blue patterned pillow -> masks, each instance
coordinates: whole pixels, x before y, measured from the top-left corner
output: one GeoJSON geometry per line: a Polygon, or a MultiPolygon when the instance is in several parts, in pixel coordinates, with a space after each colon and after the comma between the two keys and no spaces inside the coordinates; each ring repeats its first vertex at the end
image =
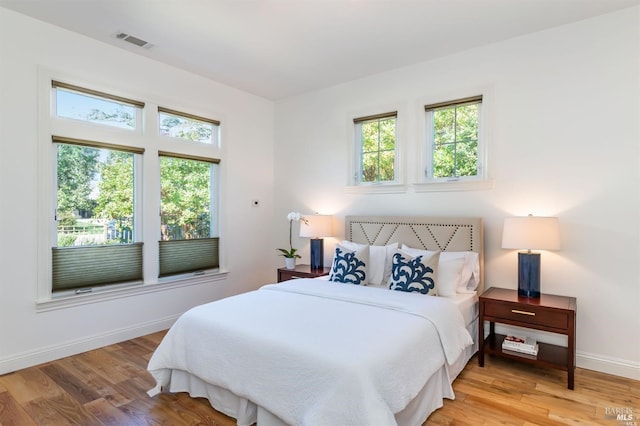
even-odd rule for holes
{"type": "Polygon", "coordinates": [[[422,294],[437,296],[437,267],[440,255],[439,251],[429,256],[425,255],[421,255],[414,257],[398,249],[392,257],[392,269],[391,276],[389,280],[389,289],[408,292],[418,292],[422,294]]]}
{"type": "Polygon", "coordinates": [[[347,283],[359,285],[366,285],[368,281],[368,272],[367,265],[369,261],[369,246],[364,246],[355,250],[351,250],[339,244],[336,247],[332,264],[329,280],[334,282],[347,283]]]}

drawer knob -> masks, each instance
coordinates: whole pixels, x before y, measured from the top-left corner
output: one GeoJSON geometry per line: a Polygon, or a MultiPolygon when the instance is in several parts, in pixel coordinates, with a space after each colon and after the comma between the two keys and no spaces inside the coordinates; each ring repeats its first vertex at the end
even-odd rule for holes
{"type": "Polygon", "coordinates": [[[536,315],[535,312],[531,312],[518,310],[513,309],[511,312],[513,313],[525,315],[534,316],[536,315]]]}

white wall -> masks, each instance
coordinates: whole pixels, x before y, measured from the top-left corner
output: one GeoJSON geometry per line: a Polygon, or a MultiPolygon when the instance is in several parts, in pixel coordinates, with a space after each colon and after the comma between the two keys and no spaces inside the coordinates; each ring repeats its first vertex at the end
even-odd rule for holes
{"type": "MultiPolygon", "coordinates": [[[[578,298],[577,329],[578,366],[640,379],[640,275],[639,76],[639,11],[638,7],[412,66],[276,102],[275,148],[276,222],[279,236],[285,241],[287,212],[293,210],[336,214],[338,230],[343,234],[343,216],[350,214],[459,215],[485,218],[486,286],[516,288],[517,252],[500,249],[503,218],[513,215],[555,215],[560,218],[563,246],[561,251],[542,253],[542,292],[573,296],[578,298]],[[451,94],[469,87],[468,95],[477,95],[476,88],[484,88],[491,111],[489,130],[489,165],[495,188],[477,191],[415,193],[410,185],[404,194],[345,194],[353,112],[391,105],[398,105],[406,139],[402,140],[408,182],[415,181],[417,145],[423,140],[419,128],[425,99],[451,94]]],[[[302,248],[308,261],[308,241],[296,238],[294,245],[302,248]]],[[[325,247],[326,263],[330,260],[330,251],[325,247]]]]}
{"type": "Polygon", "coordinates": [[[263,224],[273,222],[273,160],[274,106],[271,102],[174,68],[0,8],[0,299],[0,373],[166,328],[181,313],[192,306],[225,296],[257,288],[261,284],[275,281],[274,236],[270,227],[263,224]],[[196,111],[207,112],[223,121],[221,207],[221,240],[223,264],[229,272],[227,279],[47,312],[36,312],[38,206],[38,140],[38,73],[41,67],[137,96],[172,101],[196,111]],[[261,206],[257,208],[251,206],[251,199],[261,200],[261,206]]]}

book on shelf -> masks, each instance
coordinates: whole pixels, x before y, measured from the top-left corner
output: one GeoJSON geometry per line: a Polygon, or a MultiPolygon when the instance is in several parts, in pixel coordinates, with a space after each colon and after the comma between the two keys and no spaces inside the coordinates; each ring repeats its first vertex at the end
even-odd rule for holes
{"type": "Polygon", "coordinates": [[[503,344],[502,348],[504,351],[508,351],[537,356],[538,352],[538,345],[537,342],[533,348],[520,347],[516,347],[509,345],[505,345],[503,344]]]}
{"type": "Polygon", "coordinates": [[[532,349],[536,346],[537,342],[536,340],[529,337],[524,337],[509,335],[504,338],[503,345],[508,345],[511,347],[515,347],[527,349],[532,349]]]}
{"type": "Polygon", "coordinates": [[[502,346],[503,350],[509,350],[528,354],[533,355],[537,355],[538,349],[538,344],[536,340],[528,337],[510,336],[506,336],[503,341],[502,346]]]}

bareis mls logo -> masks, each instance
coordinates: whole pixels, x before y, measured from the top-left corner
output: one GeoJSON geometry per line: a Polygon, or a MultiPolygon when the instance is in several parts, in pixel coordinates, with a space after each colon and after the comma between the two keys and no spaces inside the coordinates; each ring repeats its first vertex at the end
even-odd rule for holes
{"type": "Polygon", "coordinates": [[[623,407],[605,407],[605,418],[618,421],[620,425],[631,426],[637,426],[633,412],[633,408],[623,407]]]}

